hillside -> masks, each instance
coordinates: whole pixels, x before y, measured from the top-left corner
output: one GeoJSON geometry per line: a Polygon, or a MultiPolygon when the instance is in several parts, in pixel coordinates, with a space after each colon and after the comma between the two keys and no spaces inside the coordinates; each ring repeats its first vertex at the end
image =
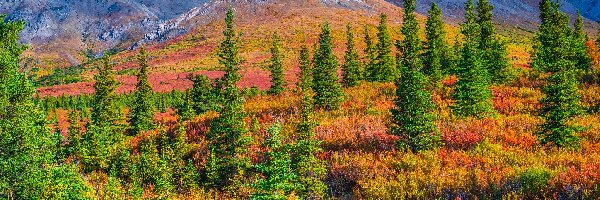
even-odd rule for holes
{"type": "MultiPolygon", "coordinates": [[[[0,199],[267,199],[271,200],[432,199],[456,200],[469,199],[537,199],[572,200],[600,198],[600,38],[591,40],[589,20],[585,30],[581,19],[574,23],[548,0],[541,4],[543,22],[539,27],[528,11],[536,7],[533,1],[493,0],[497,8],[494,22],[490,5],[465,8],[467,20],[460,20],[462,9],[454,9],[461,1],[447,0],[442,7],[447,16],[434,8],[430,17],[422,13],[428,3],[409,0],[405,2],[382,0],[239,0],[189,1],[176,6],[157,0],[93,0],[77,7],[71,5],[80,2],[43,0],[39,1],[10,1],[17,12],[40,12],[46,21],[38,24],[39,36],[18,38],[25,24],[0,17],[0,191],[0,199]],[[111,49],[102,55],[78,54],[84,48],[111,49]],[[57,67],[65,56],[71,60],[67,67],[57,67]],[[28,52],[22,40],[34,45],[28,52]],[[58,18],[54,26],[43,25],[58,18]]],[[[585,5],[572,0],[563,10],[585,5]]]]}
{"type": "MultiPolygon", "coordinates": [[[[243,68],[247,75],[241,82],[248,87],[255,85],[264,88],[268,87],[268,82],[260,81],[268,76],[263,63],[268,56],[267,52],[270,35],[276,30],[284,39],[286,56],[284,60],[288,69],[287,76],[294,81],[297,62],[297,52],[301,44],[305,42],[312,43],[316,41],[318,29],[323,22],[330,21],[334,31],[334,40],[337,45],[336,52],[341,59],[344,48],[344,31],[346,23],[350,22],[355,25],[355,31],[358,37],[364,33],[363,25],[371,24],[370,31],[374,33],[374,26],[378,21],[378,16],[381,12],[389,14],[392,34],[394,38],[398,38],[400,21],[400,8],[381,0],[374,0],[369,3],[331,4],[323,4],[317,1],[302,1],[298,0],[281,3],[272,3],[258,5],[241,3],[234,6],[239,15],[239,19],[236,23],[243,33],[242,56],[245,60],[243,68]],[[367,8],[353,9],[358,6],[374,5],[367,8]]],[[[150,52],[151,76],[163,77],[173,77],[173,79],[155,82],[155,87],[168,88],[160,91],[168,91],[173,88],[180,89],[191,86],[189,81],[185,84],[180,84],[189,72],[219,70],[214,48],[222,38],[220,30],[224,26],[219,20],[196,28],[188,33],[164,42],[152,43],[147,47],[150,52]]],[[[114,56],[114,60],[123,74],[122,79],[132,79],[131,69],[137,66],[132,57],[138,52],[132,51],[126,51],[114,56]]],[[[79,83],[39,88],[42,94],[58,95],[72,91],[90,91],[91,83],[79,83]]],[[[83,72],[82,76],[84,80],[90,80],[95,71],[91,68],[83,72]]],[[[211,8],[221,12],[226,10],[226,5],[211,8]]],[[[129,91],[133,85],[126,84],[121,91],[129,91]]],[[[201,21],[203,17],[199,16],[189,20],[193,21],[201,21]]],[[[359,46],[364,46],[363,42],[359,42],[359,46]]]]}
{"type": "MultiPolygon", "coordinates": [[[[34,65],[40,68],[50,70],[56,66],[63,67],[80,63],[81,57],[78,52],[90,45],[98,54],[103,50],[114,48],[118,50],[127,49],[146,43],[164,42],[208,25],[216,20],[224,11],[225,1],[196,0],[177,2],[158,0],[129,0],[89,1],[84,3],[67,0],[47,0],[41,1],[26,0],[0,2],[0,13],[7,13],[10,19],[22,19],[28,22],[27,26],[22,34],[22,40],[32,44],[30,65],[34,65]]],[[[274,6],[283,5],[288,7],[277,12],[285,13],[296,8],[309,7],[320,7],[325,12],[337,12],[329,9],[342,9],[366,12],[381,12],[380,7],[388,5],[383,1],[372,0],[360,1],[343,0],[339,1],[318,0],[300,1],[256,0],[234,1],[234,7],[247,8],[248,13],[260,12],[274,6]]],[[[494,12],[496,22],[503,25],[510,29],[517,28],[529,31],[533,30],[538,22],[537,18],[538,13],[536,0],[492,0],[491,3],[497,8],[494,12]]],[[[593,21],[600,20],[600,7],[596,1],[568,0],[563,2],[563,10],[573,15],[579,9],[585,17],[593,21]]],[[[448,21],[455,24],[461,21],[463,14],[464,0],[437,0],[448,21]]],[[[417,11],[423,14],[429,7],[431,0],[418,1],[417,11]]],[[[401,5],[401,0],[385,0],[397,6],[401,5]]],[[[248,15],[257,21],[262,21],[257,15],[248,15]]],[[[596,26],[588,21],[587,26],[596,26]]]]}

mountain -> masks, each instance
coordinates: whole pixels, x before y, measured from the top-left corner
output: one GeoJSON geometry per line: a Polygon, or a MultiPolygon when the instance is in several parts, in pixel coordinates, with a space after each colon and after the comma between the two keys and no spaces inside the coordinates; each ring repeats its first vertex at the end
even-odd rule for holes
{"type": "MultiPolygon", "coordinates": [[[[78,51],[84,49],[84,44],[93,44],[97,51],[113,48],[124,49],[150,42],[162,42],[184,34],[220,19],[230,2],[240,15],[249,14],[245,19],[254,20],[258,23],[265,18],[270,18],[273,13],[268,9],[277,8],[277,12],[287,12],[294,8],[337,8],[349,10],[363,10],[369,12],[382,12],[381,7],[390,3],[397,6],[402,6],[402,0],[234,0],[230,1],[218,0],[191,0],[181,1],[159,0],[88,0],[84,1],[68,0],[21,0],[0,2],[0,13],[7,13],[9,19],[23,19],[28,23],[22,34],[22,42],[32,43],[31,55],[40,59],[43,66],[67,60],[63,65],[78,64],[78,51]]],[[[538,12],[537,5],[540,0],[489,0],[495,7],[496,22],[519,27],[526,30],[533,30],[537,21],[538,12]]],[[[462,18],[465,0],[419,0],[417,10],[425,14],[432,1],[438,3],[449,21],[456,23],[462,18]]],[[[600,21],[600,0],[563,0],[563,10],[574,15],[579,9],[584,16],[591,20],[600,21]]]]}
{"type": "MultiPolygon", "coordinates": [[[[97,49],[105,49],[122,46],[126,47],[137,41],[141,40],[145,34],[159,28],[163,22],[174,18],[192,9],[208,2],[209,0],[168,1],[162,0],[88,0],[84,1],[72,0],[21,0],[17,1],[6,1],[0,2],[0,13],[8,13],[8,19],[21,19],[27,22],[26,28],[21,35],[21,41],[31,43],[35,51],[39,53],[46,53],[52,57],[62,57],[66,55],[75,56],[77,50],[83,49],[83,41],[97,45],[97,49]]],[[[77,61],[70,59],[72,63],[77,61]]]]}

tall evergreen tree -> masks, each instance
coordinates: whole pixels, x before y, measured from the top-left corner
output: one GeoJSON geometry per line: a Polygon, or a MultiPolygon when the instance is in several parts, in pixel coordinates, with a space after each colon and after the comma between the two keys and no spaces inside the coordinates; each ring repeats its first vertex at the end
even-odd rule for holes
{"type": "Polygon", "coordinates": [[[81,155],[81,161],[84,171],[89,172],[100,170],[107,170],[110,164],[110,158],[116,153],[118,153],[118,148],[122,147],[121,143],[124,139],[119,125],[117,127],[117,122],[121,117],[121,113],[115,92],[119,84],[115,77],[108,53],[105,53],[98,68],[98,73],[94,77],[95,82],[94,87],[95,91],[92,102],[92,110],[90,122],[86,128],[86,132],[83,137],[81,155]]]}
{"type": "Polygon", "coordinates": [[[559,11],[559,4],[548,0],[542,0],[540,7],[541,12],[540,16],[542,23],[536,33],[534,46],[532,66],[536,69],[550,74],[547,85],[541,90],[547,95],[541,101],[543,106],[540,113],[545,120],[538,133],[541,144],[552,144],[560,147],[565,146],[577,146],[578,139],[574,134],[580,128],[570,123],[571,119],[581,113],[580,98],[578,91],[578,83],[574,72],[577,68],[578,61],[578,56],[576,50],[577,42],[569,25],[569,19],[567,15],[559,11]]]}
{"type": "Polygon", "coordinates": [[[482,65],[489,75],[489,79],[494,83],[501,83],[505,78],[506,69],[511,66],[507,58],[508,52],[506,43],[500,39],[496,31],[493,21],[493,16],[492,12],[494,8],[487,0],[479,0],[477,5],[478,17],[478,23],[480,31],[479,45],[482,55],[482,65]]]}
{"type": "Polygon", "coordinates": [[[478,50],[479,34],[480,30],[474,10],[472,0],[468,0],[466,4],[466,22],[461,26],[461,31],[464,36],[463,48],[461,50],[461,59],[457,68],[458,82],[457,80],[454,96],[455,104],[453,107],[453,111],[456,115],[464,117],[484,117],[489,116],[495,113],[491,98],[492,96],[486,70],[484,68],[482,53],[478,50]]]}
{"type": "Polygon", "coordinates": [[[312,88],[313,76],[312,70],[313,72],[313,70],[310,58],[310,53],[308,48],[306,45],[302,45],[299,54],[299,58],[300,70],[299,79],[297,85],[297,87],[301,88],[302,90],[306,90],[312,88]]]}
{"type": "Polygon", "coordinates": [[[154,123],[153,116],[155,108],[154,107],[154,93],[153,89],[148,80],[148,63],[147,58],[148,56],[143,47],[139,51],[138,59],[140,67],[137,76],[137,81],[135,93],[135,103],[133,107],[129,117],[129,121],[132,133],[137,134],[143,131],[147,131],[154,127],[154,123]]]}
{"type": "Polygon", "coordinates": [[[280,124],[275,124],[268,130],[269,138],[265,140],[263,146],[269,149],[262,154],[265,159],[262,163],[256,165],[255,167],[265,178],[259,178],[253,186],[256,188],[255,194],[252,195],[252,199],[287,199],[290,195],[295,194],[299,187],[298,176],[292,169],[291,165],[292,163],[290,154],[292,149],[289,144],[284,144],[282,136],[280,134],[282,128],[280,124]]]}
{"type": "Polygon", "coordinates": [[[344,96],[341,86],[338,82],[338,62],[332,50],[333,46],[330,27],[328,23],[325,23],[322,28],[319,38],[319,46],[314,58],[313,81],[313,89],[315,92],[314,100],[317,107],[327,110],[333,110],[339,108],[344,96]]]}
{"type": "Polygon", "coordinates": [[[76,111],[71,111],[68,115],[68,121],[70,125],[67,132],[68,144],[66,148],[67,156],[72,156],[75,158],[80,158],[81,156],[81,152],[82,133],[80,125],[80,114],[76,111]]]}
{"type": "Polygon", "coordinates": [[[381,82],[392,82],[399,77],[399,72],[397,68],[393,57],[391,48],[393,46],[391,37],[388,32],[387,21],[387,15],[381,14],[380,18],[380,22],[377,28],[378,30],[377,36],[378,40],[376,47],[377,54],[375,66],[368,72],[370,81],[381,82]]]}
{"type": "Polygon", "coordinates": [[[365,24],[364,31],[364,39],[366,46],[364,50],[364,53],[365,57],[363,60],[364,65],[363,63],[364,68],[362,72],[362,78],[366,80],[369,80],[370,74],[370,72],[374,71],[374,68],[376,64],[376,58],[377,60],[375,44],[373,42],[373,37],[370,32],[369,30],[369,26],[365,24]]]}
{"type": "Polygon", "coordinates": [[[409,149],[413,151],[427,150],[438,146],[441,138],[434,122],[435,118],[433,114],[435,108],[430,91],[426,91],[427,83],[427,78],[422,74],[421,48],[421,42],[418,36],[419,27],[414,12],[416,5],[415,0],[404,0],[404,22],[401,31],[405,37],[401,44],[401,63],[402,77],[396,83],[396,108],[392,110],[392,121],[394,125],[391,129],[392,133],[402,138],[399,142],[399,148],[405,149],[409,149]]]}
{"type": "Polygon", "coordinates": [[[313,118],[313,103],[311,95],[311,91],[303,91],[304,95],[302,103],[300,122],[296,127],[296,144],[294,144],[292,158],[292,167],[298,175],[298,181],[301,186],[297,191],[299,196],[304,199],[321,199],[325,196],[327,188],[323,181],[327,172],[327,170],[323,161],[316,157],[316,154],[322,151],[321,142],[313,137],[315,134],[314,129],[317,124],[313,118]]]}
{"type": "Polygon", "coordinates": [[[47,125],[46,114],[40,110],[33,100],[35,90],[32,84],[25,75],[19,72],[20,56],[27,47],[19,43],[19,34],[26,24],[22,21],[5,21],[5,16],[0,14],[0,149],[0,199],[81,199],[90,198],[91,190],[73,167],[63,164],[59,165],[56,160],[56,140],[47,125]]]}
{"type": "Polygon", "coordinates": [[[283,55],[281,51],[282,48],[281,39],[275,32],[272,37],[272,45],[270,49],[271,57],[271,64],[269,68],[271,72],[271,86],[269,92],[276,95],[281,94],[285,89],[286,85],[283,73],[284,72],[283,65],[283,55]]]}
{"type": "Polygon", "coordinates": [[[203,75],[189,75],[188,79],[192,80],[194,86],[187,92],[190,97],[191,102],[190,106],[193,108],[194,114],[202,114],[210,110],[215,110],[216,98],[217,100],[215,89],[212,81],[207,75],[201,74],[203,75]]]}
{"type": "Polygon", "coordinates": [[[196,115],[196,111],[194,109],[194,105],[196,105],[193,99],[193,94],[191,93],[191,89],[188,89],[185,94],[182,104],[177,108],[177,115],[179,116],[179,120],[181,121],[185,121],[193,119],[196,115]]]}
{"type": "Polygon", "coordinates": [[[238,73],[242,59],[239,55],[239,48],[238,44],[240,39],[240,34],[238,34],[235,28],[234,20],[234,16],[232,8],[229,8],[225,19],[226,27],[223,33],[225,37],[218,47],[218,51],[219,63],[224,67],[225,75],[219,79],[217,88],[223,90],[230,88],[236,88],[236,83],[241,79],[241,75],[242,74],[238,73]]]}
{"type": "Polygon", "coordinates": [[[447,42],[445,40],[446,34],[444,21],[442,19],[442,12],[435,3],[432,3],[431,7],[429,11],[429,17],[426,23],[426,49],[424,55],[424,65],[425,67],[423,71],[428,75],[430,80],[434,86],[439,87],[441,79],[443,78],[443,71],[448,69],[449,62],[447,56],[449,50],[447,42]]]}
{"type": "Polygon", "coordinates": [[[583,29],[584,29],[583,18],[580,12],[581,11],[578,11],[576,20],[574,26],[574,34],[577,39],[579,39],[584,40],[586,37],[586,35],[583,29]]]}
{"type": "Polygon", "coordinates": [[[347,40],[346,44],[347,48],[345,54],[344,60],[345,60],[343,67],[342,65],[343,77],[342,82],[345,87],[353,87],[358,85],[361,78],[360,75],[360,65],[358,52],[355,48],[354,37],[350,23],[348,23],[346,27],[347,29],[347,40]]]}
{"type": "MultiPolygon", "coordinates": [[[[210,157],[208,161],[206,172],[209,186],[219,189],[224,189],[231,188],[237,177],[244,175],[244,171],[250,167],[250,161],[244,155],[251,140],[247,135],[247,126],[245,122],[244,101],[236,84],[240,80],[239,67],[241,60],[238,54],[238,46],[239,36],[234,27],[234,16],[233,11],[229,9],[225,20],[226,24],[226,29],[224,32],[225,38],[219,46],[218,53],[220,59],[220,63],[225,66],[225,74],[219,81],[219,98],[221,102],[219,116],[213,120],[209,131],[206,135],[210,157]]],[[[235,194],[235,191],[228,191],[235,194]]]]}
{"type": "Polygon", "coordinates": [[[107,126],[114,125],[116,120],[120,118],[120,111],[116,103],[116,98],[115,91],[120,83],[116,80],[113,69],[113,66],[110,62],[110,56],[106,51],[101,60],[101,64],[97,66],[98,72],[94,77],[95,82],[93,87],[95,92],[94,94],[92,106],[91,121],[92,125],[101,126],[107,126]]]}
{"type": "Polygon", "coordinates": [[[572,38],[574,41],[575,52],[577,56],[577,63],[576,68],[582,70],[589,70],[591,67],[591,59],[588,53],[587,52],[587,47],[586,43],[588,39],[586,34],[584,30],[583,18],[579,12],[575,22],[573,35],[572,38]]]}

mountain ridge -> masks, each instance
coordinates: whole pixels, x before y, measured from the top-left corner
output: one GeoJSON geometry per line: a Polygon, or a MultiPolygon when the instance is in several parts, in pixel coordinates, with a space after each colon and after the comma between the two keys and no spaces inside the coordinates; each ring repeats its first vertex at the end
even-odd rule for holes
{"type": "MultiPolygon", "coordinates": [[[[244,12],[254,13],[268,5],[303,6],[310,5],[314,6],[337,7],[352,10],[373,10],[374,6],[380,5],[384,1],[368,0],[315,0],[301,1],[293,0],[289,1],[273,0],[235,0],[231,1],[215,0],[193,0],[178,2],[162,0],[100,0],[81,2],[73,0],[21,0],[23,1],[0,2],[0,13],[8,13],[8,19],[24,19],[27,23],[26,27],[21,36],[23,42],[31,43],[34,51],[38,53],[52,53],[54,60],[67,57],[71,65],[77,64],[77,54],[88,42],[94,45],[97,52],[104,49],[127,49],[148,43],[163,42],[215,21],[224,13],[228,4],[244,12]]],[[[538,0],[489,0],[495,7],[495,19],[497,23],[510,25],[527,30],[534,30],[538,21],[537,16],[537,8],[538,0]]],[[[445,18],[456,23],[462,19],[465,0],[419,0],[416,10],[425,15],[431,3],[436,2],[444,12],[445,18]]],[[[600,0],[585,1],[581,0],[564,0],[562,9],[568,13],[573,14],[580,8],[583,15],[593,20],[600,20],[600,0]]],[[[385,0],[385,2],[401,7],[403,0],[385,0]]],[[[594,25],[589,20],[587,26],[594,25]]]]}

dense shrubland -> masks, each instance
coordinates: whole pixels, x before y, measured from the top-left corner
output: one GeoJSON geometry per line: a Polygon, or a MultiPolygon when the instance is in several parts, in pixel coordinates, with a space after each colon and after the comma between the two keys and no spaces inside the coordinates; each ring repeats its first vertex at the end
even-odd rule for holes
{"type": "Polygon", "coordinates": [[[401,40],[392,43],[383,13],[375,35],[370,28],[346,27],[346,54],[341,65],[332,50],[335,46],[329,24],[324,23],[317,43],[303,45],[297,58],[300,68],[296,85],[291,87],[283,75],[285,68],[282,61],[286,47],[277,33],[272,33],[269,64],[272,85],[267,92],[254,87],[243,89],[235,85],[241,80],[239,42],[244,39],[235,28],[233,11],[228,11],[223,39],[218,47],[218,61],[225,73],[221,78],[211,79],[203,75],[189,75],[194,86],[186,91],[154,92],[148,81],[148,58],[143,48],[139,52],[136,90],[129,94],[115,94],[118,83],[109,55],[104,56],[98,63],[94,94],[87,95],[34,98],[33,88],[25,76],[18,71],[19,56],[25,47],[16,42],[23,22],[0,21],[1,41],[0,118],[0,166],[0,198],[15,199],[212,199],[216,198],[253,199],[458,199],[591,199],[600,197],[600,120],[599,51],[591,38],[585,38],[580,17],[572,30],[557,3],[547,0],[540,2],[542,23],[533,40],[532,67],[521,68],[508,60],[509,46],[497,33],[491,19],[492,6],[485,0],[467,2],[466,20],[461,26],[462,39],[453,47],[446,40],[445,26],[436,4],[432,5],[423,40],[414,12],[415,0],[406,0],[401,40]],[[366,40],[366,50],[355,49],[355,40],[366,40]],[[359,31],[364,31],[364,37],[354,37],[359,31]]]}

